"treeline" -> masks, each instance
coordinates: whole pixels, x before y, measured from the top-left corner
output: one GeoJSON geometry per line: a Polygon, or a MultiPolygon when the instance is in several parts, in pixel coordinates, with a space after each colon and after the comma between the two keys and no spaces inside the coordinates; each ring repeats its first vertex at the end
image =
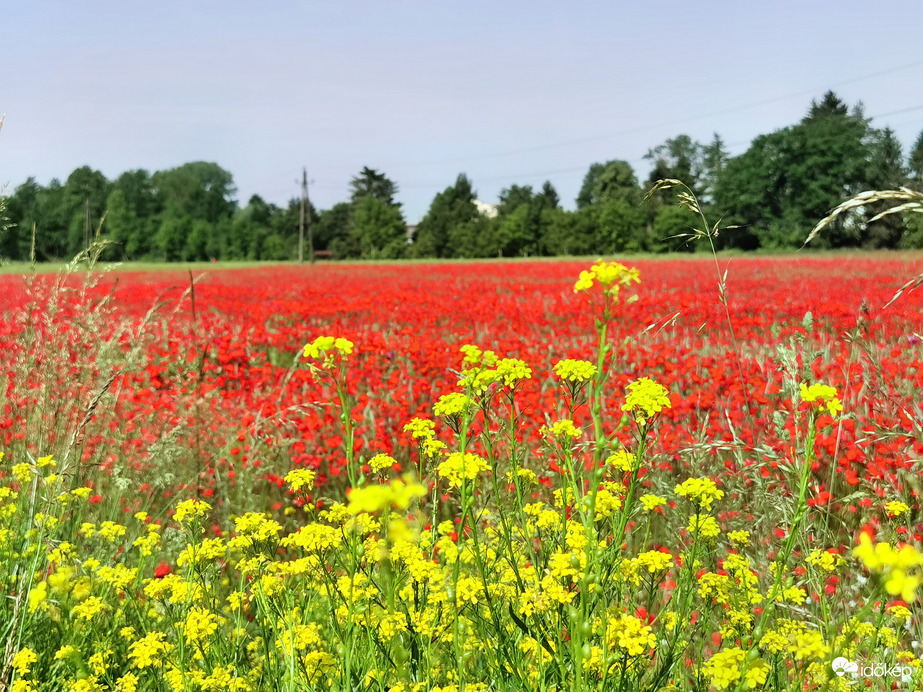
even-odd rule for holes
{"type": "MultiPolygon", "coordinates": [[[[478,205],[472,181],[460,173],[454,184],[437,194],[419,225],[409,228],[395,198],[398,186],[382,172],[366,167],[350,181],[350,199],[323,211],[308,207],[315,249],[337,258],[474,257],[606,254],[628,252],[693,251],[688,229],[698,221],[688,211],[677,207],[670,190],[644,200],[645,191],[661,178],[676,178],[690,185],[712,218],[722,217],[728,228],[715,238],[718,248],[779,249],[799,247],[814,224],[839,202],[863,190],[906,186],[923,190],[923,132],[906,158],[892,130],[874,128],[859,104],[850,108],[830,91],[796,124],[756,138],[745,153],[731,158],[718,134],[706,144],[682,134],[648,150],[652,171],[642,185],[629,163],[617,159],[590,165],[572,211],[564,210],[550,181],[538,189],[514,184],[502,191],[495,206],[478,205]]],[[[237,204],[232,174],[213,163],[193,162],[165,172],[129,171],[112,181],[87,166],[75,170],[63,184],[55,179],[45,188],[30,177],[6,201],[6,222],[0,224],[0,258],[28,259],[35,229],[35,254],[40,261],[72,256],[87,245],[103,215],[102,235],[112,241],[108,259],[181,261],[250,259],[285,260],[297,258],[301,200],[279,207],[254,194],[243,208],[237,204]]],[[[923,248],[923,215],[891,216],[866,224],[881,209],[869,209],[837,221],[812,245],[816,247],[923,248]]]]}

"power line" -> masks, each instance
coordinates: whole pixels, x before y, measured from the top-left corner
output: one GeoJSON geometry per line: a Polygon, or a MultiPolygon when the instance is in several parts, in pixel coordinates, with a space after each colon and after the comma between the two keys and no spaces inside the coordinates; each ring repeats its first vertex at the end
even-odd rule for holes
{"type": "MultiPolygon", "coordinates": [[[[499,158],[522,153],[529,153],[578,144],[589,143],[661,128],[683,126],[685,123],[738,112],[811,94],[817,93],[818,89],[810,89],[766,99],[761,101],[688,117],[681,121],[663,122],[651,125],[644,125],[611,133],[586,137],[478,156],[420,162],[395,163],[400,166],[431,165],[466,162],[499,158]]],[[[840,81],[827,88],[834,88],[896,72],[923,66],[923,60],[840,81]]],[[[883,114],[879,117],[922,108],[921,107],[883,114]]]]}

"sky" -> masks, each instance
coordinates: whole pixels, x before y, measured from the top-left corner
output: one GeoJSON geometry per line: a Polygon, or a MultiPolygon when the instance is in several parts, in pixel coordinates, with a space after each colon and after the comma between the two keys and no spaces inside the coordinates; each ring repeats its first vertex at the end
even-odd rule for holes
{"type": "Polygon", "coordinates": [[[851,106],[861,101],[876,127],[892,126],[907,151],[923,128],[923,1],[849,0],[657,2],[467,1],[463,2],[273,1],[46,2],[8,3],[0,16],[0,114],[7,114],[0,136],[0,184],[12,189],[32,175],[43,185],[87,164],[113,179],[128,169],[163,170],[197,160],[214,161],[233,174],[241,206],[255,193],[280,206],[298,195],[302,165],[308,168],[310,201],[321,210],[348,198],[349,179],[366,165],[393,179],[408,223],[422,218],[434,196],[466,172],[482,201],[495,203],[501,190],[513,184],[540,186],[549,179],[570,209],[590,164],[619,158],[630,162],[643,182],[650,168],[643,157],[650,148],[682,132],[707,143],[717,131],[733,154],[742,153],[756,136],[796,123],[829,88],[851,106]]]}

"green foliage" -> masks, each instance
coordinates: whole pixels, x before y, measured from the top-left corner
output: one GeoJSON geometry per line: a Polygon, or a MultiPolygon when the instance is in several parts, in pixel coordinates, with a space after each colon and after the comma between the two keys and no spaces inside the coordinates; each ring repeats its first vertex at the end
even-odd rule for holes
{"type": "Polygon", "coordinates": [[[454,186],[447,187],[444,191],[436,195],[425,217],[420,221],[413,238],[412,254],[417,257],[479,256],[485,252],[480,240],[485,226],[479,219],[480,215],[474,203],[476,196],[469,179],[463,173],[458,175],[454,186]]]}
{"type": "Polygon", "coordinates": [[[315,249],[329,249],[336,258],[355,256],[359,250],[353,250],[349,231],[352,214],[352,204],[345,202],[334,205],[331,209],[322,211],[314,228],[315,249]]]}
{"type": "Polygon", "coordinates": [[[407,245],[406,223],[398,207],[390,205],[385,201],[368,194],[360,200],[355,207],[352,234],[359,249],[359,256],[364,259],[397,259],[405,256],[407,245]]]}
{"type": "Polygon", "coordinates": [[[394,205],[394,196],[398,191],[397,185],[382,173],[374,169],[363,167],[362,171],[350,181],[351,201],[356,203],[366,196],[371,196],[389,205],[394,205]]]}
{"type": "Polygon", "coordinates": [[[625,199],[610,199],[598,205],[597,228],[598,248],[605,253],[640,252],[648,250],[644,214],[640,207],[631,204],[625,199]]]}
{"type": "Polygon", "coordinates": [[[620,199],[636,205],[640,203],[642,197],[642,193],[632,167],[626,161],[614,160],[604,164],[596,163],[592,164],[584,180],[576,201],[578,211],[610,199],[620,199]]]}
{"type": "Polygon", "coordinates": [[[691,235],[692,230],[695,226],[698,219],[689,209],[675,205],[661,205],[652,224],[652,232],[650,240],[650,250],[658,252],[693,252],[696,248],[696,244],[691,235]]]}
{"type": "MultiPolygon", "coordinates": [[[[408,244],[407,228],[395,198],[399,186],[381,171],[366,166],[349,181],[349,199],[320,212],[309,206],[308,213],[315,250],[329,250],[338,259],[412,256],[447,258],[679,251],[695,248],[685,237],[690,224],[686,213],[676,208],[675,186],[658,187],[643,205],[643,191],[630,164],[618,159],[590,165],[576,200],[576,211],[561,210],[560,196],[548,180],[540,189],[514,183],[501,191],[495,217],[479,213],[472,182],[463,174],[435,197],[408,244]]],[[[813,225],[839,203],[863,190],[923,189],[923,131],[905,157],[893,130],[873,128],[859,105],[851,108],[830,91],[812,103],[801,122],[757,137],[742,155],[731,157],[717,132],[707,144],[681,133],[649,149],[645,157],[651,164],[647,187],[664,178],[686,182],[710,217],[723,219],[724,230],[712,238],[717,249],[789,249],[801,246],[813,225]]],[[[102,257],[112,260],[290,260],[297,256],[301,208],[300,198],[281,208],[255,195],[239,210],[232,174],[214,163],[199,161],[151,174],[144,170],[127,171],[110,183],[101,173],[86,166],[74,170],[63,184],[55,178],[46,187],[29,178],[6,199],[8,221],[0,234],[0,256],[22,261],[29,257],[34,226],[39,261],[71,256],[85,246],[106,213],[103,234],[111,243],[102,257]]],[[[921,247],[919,222],[898,213],[875,218],[881,206],[835,218],[811,247],[921,247]]]]}

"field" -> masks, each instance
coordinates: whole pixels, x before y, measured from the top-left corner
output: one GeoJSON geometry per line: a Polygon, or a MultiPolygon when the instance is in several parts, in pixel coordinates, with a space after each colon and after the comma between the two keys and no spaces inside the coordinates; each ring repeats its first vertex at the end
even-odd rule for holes
{"type": "Polygon", "coordinates": [[[820,257],[623,260],[629,267],[580,261],[322,265],[0,276],[0,381],[6,393],[0,426],[0,644],[0,690],[381,690],[676,690],[923,689],[917,590],[923,570],[923,521],[918,500],[923,449],[923,293],[904,286],[923,271],[919,254],[820,257]]]}

